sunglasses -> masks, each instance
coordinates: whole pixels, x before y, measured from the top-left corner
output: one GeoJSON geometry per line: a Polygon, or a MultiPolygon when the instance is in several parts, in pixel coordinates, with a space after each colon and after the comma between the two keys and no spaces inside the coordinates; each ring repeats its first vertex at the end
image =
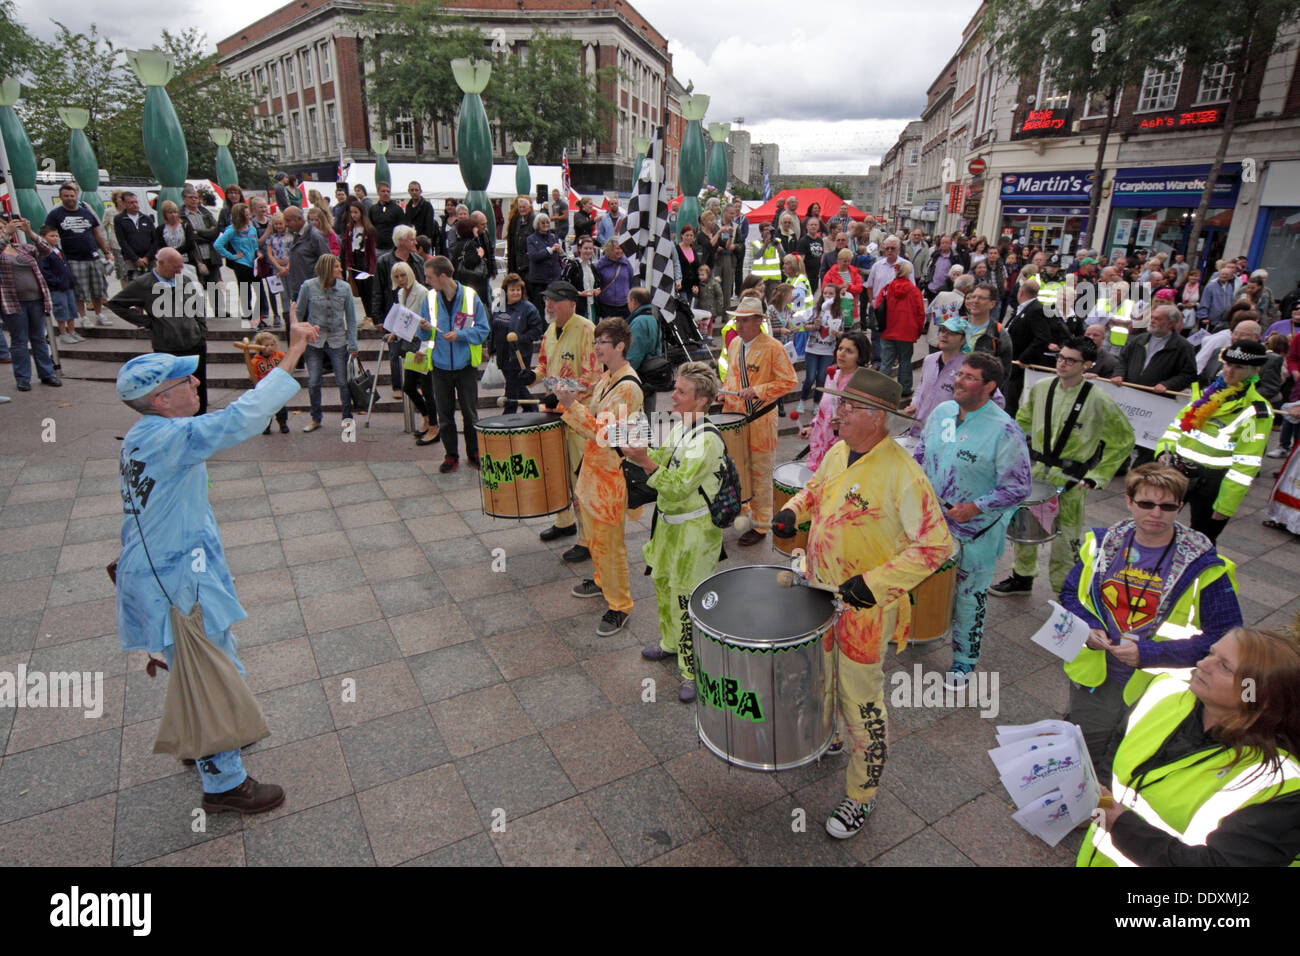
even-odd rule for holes
{"type": "Polygon", "coordinates": [[[1144,511],[1149,511],[1156,508],[1165,513],[1174,513],[1181,509],[1182,503],[1163,502],[1159,503],[1148,500],[1138,500],[1134,499],[1133,503],[1136,507],[1144,511]]]}

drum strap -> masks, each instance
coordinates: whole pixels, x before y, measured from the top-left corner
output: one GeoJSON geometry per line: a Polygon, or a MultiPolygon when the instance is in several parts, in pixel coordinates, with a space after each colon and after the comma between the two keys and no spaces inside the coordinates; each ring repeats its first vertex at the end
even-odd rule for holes
{"type": "MultiPolygon", "coordinates": [[[[747,348],[746,344],[742,340],[738,350],[738,363],[740,379],[743,387],[746,388],[750,387],[746,365],[747,353],[747,348]]],[[[757,400],[746,400],[746,404],[750,419],[756,418],[759,405],[757,400]]]]}
{"type": "Polygon", "coordinates": [[[1076,425],[1092,387],[1092,382],[1084,382],[1056,440],[1052,440],[1052,424],[1055,393],[1059,380],[1055,378],[1049,384],[1044,415],[1043,450],[1035,449],[1030,442],[1030,456],[1033,461],[1042,463],[1050,467],[1057,467],[1075,479],[1071,486],[1082,478],[1083,474],[1100,458],[1101,444],[1090,461],[1086,462],[1064,459],[1062,453],[1071,433],[1076,425]]]}

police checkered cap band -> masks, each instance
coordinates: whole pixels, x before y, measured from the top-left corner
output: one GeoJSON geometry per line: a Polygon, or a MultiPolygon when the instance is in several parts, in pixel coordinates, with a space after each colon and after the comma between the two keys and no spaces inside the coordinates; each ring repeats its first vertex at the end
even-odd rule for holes
{"type": "Polygon", "coordinates": [[[1259,367],[1266,363],[1268,353],[1267,348],[1260,342],[1248,340],[1244,340],[1236,343],[1223,351],[1221,358],[1221,362],[1244,366],[1259,367]]]}

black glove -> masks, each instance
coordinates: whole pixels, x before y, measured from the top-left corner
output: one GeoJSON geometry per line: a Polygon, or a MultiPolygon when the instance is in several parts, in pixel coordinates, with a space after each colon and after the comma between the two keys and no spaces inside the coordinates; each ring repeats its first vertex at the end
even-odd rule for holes
{"type": "Polygon", "coordinates": [[[528,369],[519,373],[518,380],[523,386],[528,387],[534,384],[537,379],[537,372],[532,369],[528,369]]]}
{"type": "Polygon", "coordinates": [[[872,592],[861,575],[857,575],[843,582],[839,589],[839,593],[846,604],[859,609],[868,609],[875,606],[877,602],[872,592]]]}
{"type": "Polygon", "coordinates": [[[559,401],[555,394],[552,393],[545,396],[542,401],[544,407],[549,410],[554,410],[558,408],[559,401]]]}
{"type": "Polygon", "coordinates": [[[794,538],[797,532],[797,516],[791,509],[783,509],[774,516],[771,527],[773,536],[777,538],[787,539],[794,538]]]}

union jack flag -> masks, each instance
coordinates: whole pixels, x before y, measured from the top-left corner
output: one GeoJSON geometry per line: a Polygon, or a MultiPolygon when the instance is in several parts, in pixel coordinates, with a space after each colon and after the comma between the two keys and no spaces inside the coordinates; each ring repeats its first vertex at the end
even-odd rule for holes
{"type": "Polygon", "coordinates": [[[570,169],[567,154],[567,148],[562,148],[561,161],[564,192],[567,194],[571,192],[571,184],[570,169]]]}

